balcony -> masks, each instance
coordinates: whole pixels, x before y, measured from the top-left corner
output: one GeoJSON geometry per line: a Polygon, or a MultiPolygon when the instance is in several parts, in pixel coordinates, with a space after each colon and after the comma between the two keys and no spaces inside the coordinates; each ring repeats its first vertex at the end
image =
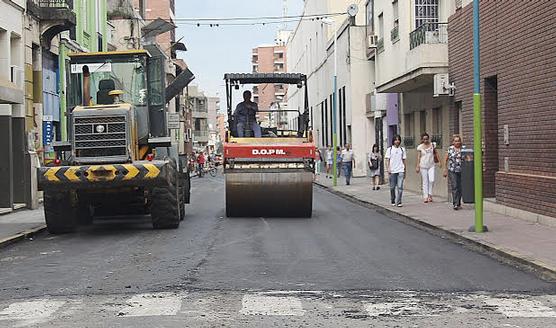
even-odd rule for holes
{"type": "Polygon", "coordinates": [[[377,43],[377,53],[381,53],[384,52],[384,38],[380,38],[377,43]]]}
{"type": "Polygon", "coordinates": [[[209,131],[207,130],[195,130],[194,133],[194,142],[198,142],[205,143],[209,141],[209,131]]]}
{"type": "Polygon", "coordinates": [[[27,9],[29,13],[40,21],[41,44],[44,48],[49,49],[52,39],[58,34],[64,31],[70,30],[76,26],[76,16],[73,10],[73,0],[27,0],[27,9]]]}
{"type": "Polygon", "coordinates": [[[421,26],[415,30],[410,33],[410,49],[413,49],[423,44],[448,44],[448,33],[447,29],[448,25],[447,23],[426,23],[421,26]]]}
{"type": "MultiPolygon", "coordinates": [[[[384,56],[380,65],[387,68],[378,69],[377,77],[377,91],[380,93],[397,93],[410,92],[416,89],[432,85],[434,74],[448,73],[448,44],[447,23],[426,23],[421,26],[410,33],[400,37],[409,37],[409,46],[402,56],[389,49],[388,54],[384,56]],[[392,66],[395,62],[397,66],[392,66]]],[[[392,31],[392,38],[394,35],[394,31],[392,31]]]]}
{"type": "Polygon", "coordinates": [[[391,31],[391,39],[392,43],[399,41],[399,26],[395,26],[391,31]]]}

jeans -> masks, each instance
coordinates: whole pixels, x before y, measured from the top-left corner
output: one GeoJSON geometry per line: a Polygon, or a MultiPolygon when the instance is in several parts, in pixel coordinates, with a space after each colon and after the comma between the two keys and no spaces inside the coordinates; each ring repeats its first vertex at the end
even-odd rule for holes
{"type": "Polygon", "coordinates": [[[350,185],[350,181],[352,173],[352,162],[342,162],[342,166],[345,178],[346,178],[346,185],[350,185]]]}
{"type": "Polygon", "coordinates": [[[403,188],[404,177],[404,173],[400,173],[394,173],[390,174],[389,181],[390,185],[391,203],[397,205],[401,204],[402,200],[403,188]],[[397,188],[397,193],[396,190],[396,186],[397,188]]]}
{"type": "MultiPolygon", "coordinates": [[[[255,122],[251,122],[251,130],[253,130],[254,135],[256,138],[260,138],[262,134],[260,126],[255,122]]],[[[238,122],[237,125],[237,131],[238,137],[244,137],[245,133],[245,125],[248,123],[244,122],[238,122]]]]}
{"type": "Polygon", "coordinates": [[[453,205],[456,206],[460,206],[461,204],[462,192],[462,187],[461,172],[455,172],[449,171],[449,176],[452,193],[453,205]]]}
{"type": "Polygon", "coordinates": [[[430,168],[425,168],[421,167],[420,170],[421,175],[422,179],[422,184],[423,198],[427,200],[428,197],[433,195],[433,188],[435,177],[435,168],[434,166],[430,168]]]}

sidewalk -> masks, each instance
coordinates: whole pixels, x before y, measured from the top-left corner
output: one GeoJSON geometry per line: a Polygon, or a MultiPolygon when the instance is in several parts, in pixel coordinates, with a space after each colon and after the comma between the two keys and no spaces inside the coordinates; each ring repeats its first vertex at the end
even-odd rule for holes
{"type": "Polygon", "coordinates": [[[41,207],[35,210],[21,210],[0,216],[0,248],[33,235],[34,234],[46,229],[44,218],[43,208],[41,207]]]}
{"type": "Polygon", "coordinates": [[[513,262],[529,267],[549,278],[556,279],[556,227],[541,225],[494,212],[484,210],[484,223],[488,228],[489,232],[485,233],[468,232],[468,228],[474,224],[474,204],[464,204],[462,210],[454,211],[449,203],[444,200],[437,199],[434,203],[424,204],[421,195],[404,190],[403,201],[403,207],[393,207],[390,203],[389,187],[384,184],[378,192],[371,189],[370,178],[353,178],[350,186],[345,186],[345,178],[339,178],[337,187],[332,187],[332,179],[328,179],[323,175],[319,175],[316,183],[332,191],[368,204],[380,207],[391,213],[400,215],[419,224],[435,230],[440,230],[461,241],[467,242],[485,249],[513,262]]]}

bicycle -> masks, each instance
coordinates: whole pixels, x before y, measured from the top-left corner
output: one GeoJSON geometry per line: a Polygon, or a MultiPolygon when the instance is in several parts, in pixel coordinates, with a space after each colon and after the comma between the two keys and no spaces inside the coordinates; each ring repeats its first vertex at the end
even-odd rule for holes
{"type": "Polygon", "coordinates": [[[213,177],[216,177],[217,175],[217,168],[214,163],[210,162],[208,167],[207,170],[209,174],[213,177]]]}

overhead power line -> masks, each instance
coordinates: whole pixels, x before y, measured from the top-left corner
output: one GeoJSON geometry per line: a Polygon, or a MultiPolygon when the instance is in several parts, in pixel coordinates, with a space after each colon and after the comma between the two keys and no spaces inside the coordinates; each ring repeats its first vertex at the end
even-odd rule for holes
{"type": "Polygon", "coordinates": [[[320,17],[324,18],[325,17],[335,16],[347,14],[344,12],[339,12],[337,13],[326,13],[322,14],[302,15],[276,16],[270,16],[248,17],[229,17],[207,18],[175,18],[174,21],[177,22],[211,22],[234,21],[250,21],[275,20],[298,19],[308,19],[320,17]]]}

